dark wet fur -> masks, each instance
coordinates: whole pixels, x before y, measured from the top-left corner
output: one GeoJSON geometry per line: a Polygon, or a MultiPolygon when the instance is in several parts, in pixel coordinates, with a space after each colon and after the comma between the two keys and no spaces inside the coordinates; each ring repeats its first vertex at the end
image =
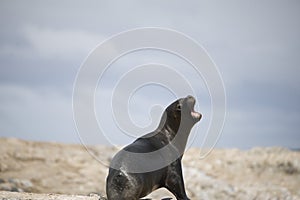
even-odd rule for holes
{"type": "MultiPolygon", "coordinates": [[[[112,159],[112,164],[116,164],[120,167],[117,169],[110,167],[106,187],[108,200],[137,200],[147,195],[156,189],[164,187],[174,194],[178,200],[188,200],[185,190],[181,162],[185,147],[191,129],[201,118],[201,114],[197,120],[190,115],[195,103],[195,99],[189,95],[188,97],[180,99],[169,105],[163,114],[159,127],[154,131],[139,138],[131,144],[125,147],[124,150],[136,153],[149,153],[158,150],[167,145],[172,141],[177,134],[180,134],[179,142],[172,146],[171,144],[170,153],[178,155],[177,159],[173,162],[162,168],[150,172],[140,173],[128,173],[126,169],[130,169],[130,162],[126,162],[126,156],[120,152],[112,159]],[[184,128],[179,127],[183,122],[184,128]]],[[[155,160],[149,160],[149,162],[153,162],[155,160]]]]}

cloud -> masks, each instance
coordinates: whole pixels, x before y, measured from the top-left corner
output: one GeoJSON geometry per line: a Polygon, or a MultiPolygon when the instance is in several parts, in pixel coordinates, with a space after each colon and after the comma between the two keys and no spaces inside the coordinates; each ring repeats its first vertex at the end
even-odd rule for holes
{"type": "Polygon", "coordinates": [[[0,136],[16,137],[31,140],[46,140],[62,142],[79,142],[73,125],[71,101],[70,97],[64,95],[55,91],[50,92],[49,90],[46,92],[37,91],[31,88],[18,85],[0,85],[0,136]]]}
{"type": "MultiPolygon", "coordinates": [[[[299,22],[299,2],[267,1],[240,2],[192,1],[188,3],[178,1],[152,2],[139,1],[125,2],[118,2],[118,6],[112,2],[95,1],[87,3],[66,1],[36,2],[30,1],[15,3],[7,1],[1,4],[0,11],[2,28],[0,34],[0,100],[1,134],[45,140],[55,140],[60,137],[58,132],[62,133],[64,140],[74,141],[73,132],[71,101],[72,85],[79,67],[83,60],[94,47],[109,36],[128,29],[144,26],[160,26],[178,30],[194,38],[205,47],[219,67],[225,83],[228,101],[228,117],[221,142],[222,146],[246,146],[279,144],[287,146],[296,146],[297,137],[295,133],[299,128],[299,69],[299,38],[300,33],[299,22]],[[241,145],[238,140],[245,141],[241,145]]],[[[151,52],[144,52],[128,56],[113,66],[106,78],[104,85],[109,86],[131,66],[148,62],[164,62],[165,60],[152,56],[151,52]]],[[[155,89],[139,93],[134,100],[135,110],[131,110],[134,119],[142,119],[141,124],[145,125],[149,120],[149,110],[144,108],[155,102],[167,102],[172,98],[166,97],[160,98],[160,93],[155,89]],[[154,98],[150,100],[146,93],[150,93],[154,98]]],[[[173,65],[193,83],[197,83],[199,78],[186,71],[176,59],[158,55],[167,59],[166,64],[173,65]]],[[[202,93],[204,87],[198,85],[196,94],[204,95],[208,103],[207,92],[202,93]]],[[[119,142],[126,141],[117,135],[119,142]]],[[[200,109],[203,102],[199,102],[200,109]]],[[[179,83],[174,87],[180,87],[179,83]]]]}
{"type": "Polygon", "coordinates": [[[218,144],[219,147],[224,147],[228,146],[246,149],[247,148],[251,148],[255,146],[282,146],[290,148],[298,148],[300,135],[298,133],[299,126],[300,120],[298,116],[300,114],[297,112],[289,112],[282,110],[274,110],[267,108],[258,108],[252,107],[250,110],[241,108],[242,109],[228,109],[227,118],[220,142],[218,144]]]}
{"type": "Polygon", "coordinates": [[[65,29],[65,30],[46,28],[38,28],[40,27],[30,25],[25,27],[24,30],[25,37],[38,55],[42,57],[47,58],[71,59],[77,56],[87,55],[95,46],[104,40],[104,37],[98,34],[92,33],[86,31],[80,30],[69,30],[65,29]]]}
{"type": "Polygon", "coordinates": [[[35,59],[37,58],[50,59],[69,60],[76,59],[79,55],[83,60],[93,48],[107,38],[99,34],[86,31],[82,30],[70,29],[59,29],[51,27],[43,27],[35,25],[22,25],[22,29],[20,31],[18,36],[22,38],[22,42],[15,42],[5,43],[0,46],[0,53],[3,57],[13,55],[19,58],[35,59]]]}

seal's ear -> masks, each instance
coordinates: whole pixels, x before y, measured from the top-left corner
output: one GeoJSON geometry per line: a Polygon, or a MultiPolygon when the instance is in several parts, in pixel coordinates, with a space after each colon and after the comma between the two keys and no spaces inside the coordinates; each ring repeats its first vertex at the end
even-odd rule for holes
{"type": "Polygon", "coordinates": [[[181,111],[181,108],[182,106],[179,102],[176,106],[176,111],[181,111]]]}

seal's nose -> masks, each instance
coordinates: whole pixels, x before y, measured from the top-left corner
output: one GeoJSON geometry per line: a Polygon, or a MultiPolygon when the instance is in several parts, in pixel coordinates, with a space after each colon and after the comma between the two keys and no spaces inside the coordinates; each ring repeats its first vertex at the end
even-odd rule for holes
{"type": "Polygon", "coordinates": [[[187,102],[188,101],[191,102],[195,102],[195,98],[193,96],[189,95],[186,97],[187,102]]]}

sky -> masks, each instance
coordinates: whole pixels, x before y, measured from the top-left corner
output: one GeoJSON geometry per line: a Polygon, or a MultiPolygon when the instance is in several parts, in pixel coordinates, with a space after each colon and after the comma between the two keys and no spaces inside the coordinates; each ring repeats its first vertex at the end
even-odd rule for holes
{"type": "MultiPolygon", "coordinates": [[[[87,133],[78,133],[73,114],[72,95],[77,74],[90,53],[100,44],[112,36],[124,31],[145,27],[158,27],[178,31],[192,38],[204,48],[217,67],[224,83],[226,98],[226,120],[217,144],[218,148],[236,148],[247,149],[258,146],[281,146],[289,148],[300,148],[300,81],[299,77],[300,71],[300,2],[296,0],[279,1],[275,0],[257,1],[197,1],[126,1],[30,1],[1,0],[0,8],[0,137],[12,137],[37,141],[51,141],[67,143],[80,143],[83,137],[90,138],[86,143],[104,144],[126,144],[143,133],[126,134],[117,129],[112,116],[109,98],[117,84],[132,67],[150,63],[161,63],[167,65],[178,72],[191,84],[197,98],[197,108],[203,115],[203,119],[196,125],[193,136],[190,142],[192,146],[200,147],[206,132],[209,127],[212,107],[208,90],[203,77],[196,76],[190,65],[178,57],[166,52],[155,50],[144,50],[125,55],[111,65],[99,82],[95,97],[95,114],[99,121],[107,119],[103,133],[94,138],[87,133]],[[103,139],[103,135],[109,137],[109,143],[103,139]]],[[[151,130],[157,125],[163,108],[176,99],[176,95],[157,83],[136,90],[129,101],[119,96],[116,106],[128,101],[128,110],[131,120],[140,127],[148,127],[140,130],[151,130]]],[[[145,74],[138,78],[154,78],[153,74],[145,74]]],[[[173,78],[172,73],[161,73],[166,77],[173,78]]],[[[180,88],[183,84],[174,85],[174,90],[180,88]]],[[[122,86],[127,85],[126,80],[122,86]]]]}

